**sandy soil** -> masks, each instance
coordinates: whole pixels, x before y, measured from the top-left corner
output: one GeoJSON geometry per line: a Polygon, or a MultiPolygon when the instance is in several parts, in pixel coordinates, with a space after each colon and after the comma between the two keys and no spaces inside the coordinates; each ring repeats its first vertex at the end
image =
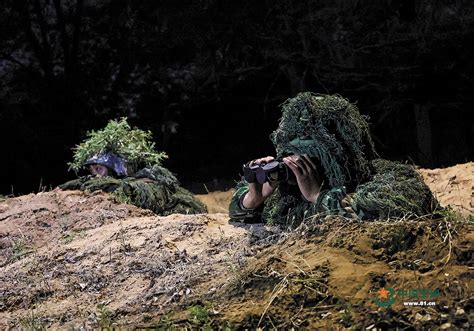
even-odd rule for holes
{"type": "MultiPolygon", "coordinates": [[[[116,203],[106,194],[54,190],[0,201],[0,328],[52,329],[87,329],[112,326],[205,329],[255,329],[259,327],[263,329],[338,329],[350,327],[369,330],[414,327],[429,329],[471,328],[474,323],[472,315],[474,267],[472,256],[474,229],[472,221],[451,213],[444,219],[364,223],[332,217],[310,219],[292,233],[259,224],[229,223],[227,215],[219,212],[227,207],[232,191],[198,196],[209,208],[211,214],[158,216],[130,205],[116,203]],[[382,289],[395,290],[394,304],[382,308],[376,302],[386,303],[382,289]],[[434,302],[435,306],[404,306],[403,301],[416,302],[423,301],[434,302]],[[416,298],[402,298],[404,291],[419,290],[416,298]],[[420,293],[426,290],[431,294],[422,298],[420,293]]],[[[472,163],[451,168],[420,171],[443,204],[451,204],[467,215],[472,205],[472,163]]]]}
{"type": "Polygon", "coordinates": [[[209,213],[228,213],[228,207],[232,197],[234,190],[232,189],[224,192],[218,191],[208,193],[210,194],[195,195],[199,200],[206,205],[209,213]]]}
{"type": "Polygon", "coordinates": [[[474,162],[468,162],[470,163],[460,164],[451,167],[440,169],[420,169],[419,171],[425,182],[435,194],[438,199],[443,206],[449,206],[465,215],[474,214],[474,162]]]}

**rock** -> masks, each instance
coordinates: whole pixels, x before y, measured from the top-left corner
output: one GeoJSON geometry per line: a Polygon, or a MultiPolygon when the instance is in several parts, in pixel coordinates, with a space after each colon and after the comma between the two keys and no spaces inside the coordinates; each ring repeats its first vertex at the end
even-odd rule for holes
{"type": "Polygon", "coordinates": [[[379,258],[383,256],[384,250],[385,249],[381,248],[379,249],[378,249],[373,252],[373,256],[376,258],[379,258]]]}
{"type": "Polygon", "coordinates": [[[440,326],[440,329],[445,330],[451,327],[451,323],[447,322],[449,323],[445,323],[440,326]]]}
{"type": "Polygon", "coordinates": [[[465,313],[465,312],[462,308],[458,307],[456,310],[455,315],[457,316],[466,314],[465,313]]]}
{"type": "Polygon", "coordinates": [[[433,269],[433,265],[429,263],[423,261],[419,264],[418,269],[421,273],[424,273],[429,271],[433,269]]]}
{"type": "Polygon", "coordinates": [[[432,319],[430,315],[429,314],[423,315],[419,313],[416,313],[415,318],[415,320],[424,322],[426,321],[430,321],[432,319]]]}

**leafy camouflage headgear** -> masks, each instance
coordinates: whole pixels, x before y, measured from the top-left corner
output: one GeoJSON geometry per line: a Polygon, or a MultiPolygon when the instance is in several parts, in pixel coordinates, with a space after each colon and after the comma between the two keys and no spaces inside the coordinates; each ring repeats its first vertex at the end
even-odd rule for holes
{"type": "Polygon", "coordinates": [[[101,164],[95,161],[100,160],[102,161],[116,163],[118,172],[111,166],[104,164],[113,170],[119,175],[124,172],[122,166],[126,167],[131,172],[135,172],[141,167],[150,167],[161,164],[161,160],[168,156],[163,152],[158,152],[155,150],[151,132],[144,131],[136,128],[132,129],[125,118],[118,121],[110,120],[106,127],[97,131],[91,131],[87,133],[87,139],[74,148],[74,153],[73,162],[69,163],[69,168],[76,172],[88,164],[94,163],[101,164]],[[113,160],[104,161],[113,154],[113,160]],[[120,163],[126,163],[126,165],[120,165],[120,163]]]}
{"type": "Polygon", "coordinates": [[[371,174],[370,162],[376,155],[369,131],[368,124],[355,105],[338,95],[330,95],[316,94],[309,92],[303,92],[292,98],[286,100],[282,106],[282,116],[279,126],[271,135],[271,139],[276,149],[278,158],[288,154],[305,154],[318,160],[331,187],[347,186],[353,188],[370,178],[371,174]]]}

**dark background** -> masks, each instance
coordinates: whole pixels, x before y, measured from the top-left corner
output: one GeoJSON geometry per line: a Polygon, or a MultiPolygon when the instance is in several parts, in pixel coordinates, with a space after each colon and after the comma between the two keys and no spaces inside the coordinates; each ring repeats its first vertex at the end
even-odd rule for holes
{"type": "Polygon", "coordinates": [[[166,151],[171,157],[163,164],[177,174],[185,186],[199,189],[205,181],[211,189],[224,186],[237,175],[242,162],[274,152],[268,136],[277,125],[280,114],[279,104],[301,91],[339,94],[358,104],[362,114],[369,115],[377,150],[382,157],[407,161],[426,167],[447,166],[472,160],[474,88],[474,5],[472,1],[377,1],[333,0],[329,1],[251,0],[229,1],[207,0],[170,1],[18,0],[4,0],[1,9],[0,88],[0,194],[20,194],[53,187],[75,176],[68,172],[66,163],[72,159],[71,147],[82,141],[87,130],[102,128],[109,119],[127,116],[131,124],[153,132],[158,149],[166,151]]]}

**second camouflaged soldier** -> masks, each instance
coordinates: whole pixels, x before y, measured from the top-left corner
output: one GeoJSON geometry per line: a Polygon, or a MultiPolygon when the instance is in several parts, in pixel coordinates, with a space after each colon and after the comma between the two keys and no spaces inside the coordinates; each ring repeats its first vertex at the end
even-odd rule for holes
{"type": "Polygon", "coordinates": [[[96,132],[90,132],[87,139],[75,148],[74,159],[69,165],[71,170],[78,171],[87,167],[91,174],[65,183],[58,187],[64,190],[102,191],[112,193],[119,201],[133,204],[139,207],[151,210],[159,215],[167,215],[175,213],[190,214],[203,213],[207,211],[205,206],[188,191],[181,187],[175,176],[168,170],[160,165],[161,161],[167,155],[155,151],[154,145],[151,141],[151,133],[131,128],[124,118],[120,121],[112,121],[103,129],[96,132]]]}

